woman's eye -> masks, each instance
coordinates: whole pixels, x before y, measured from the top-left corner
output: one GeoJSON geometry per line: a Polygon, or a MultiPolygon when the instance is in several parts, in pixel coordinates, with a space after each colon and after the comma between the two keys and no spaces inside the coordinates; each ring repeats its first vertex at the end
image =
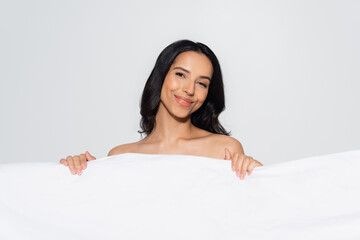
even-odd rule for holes
{"type": "Polygon", "coordinates": [[[207,85],[201,82],[198,83],[202,86],[202,87],[207,88],[207,85]]]}
{"type": "Polygon", "coordinates": [[[183,74],[179,72],[178,72],[175,74],[181,77],[185,77],[184,74],[183,74]]]}

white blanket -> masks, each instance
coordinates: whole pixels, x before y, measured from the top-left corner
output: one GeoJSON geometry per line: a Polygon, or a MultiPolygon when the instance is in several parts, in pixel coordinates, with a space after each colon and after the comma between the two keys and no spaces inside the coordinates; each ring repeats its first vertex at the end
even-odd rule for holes
{"type": "Polygon", "coordinates": [[[0,239],[75,240],[136,239],[300,239],[360,239],[360,150],[292,161],[256,168],[251,176],[242,181],[231,171],[230,161],[201,157],[174,155],[123,154],[99,159],[88,163],[88,167],[81,176],[71,175],[68,168],[56,162],[0,164],[0,239]]]}

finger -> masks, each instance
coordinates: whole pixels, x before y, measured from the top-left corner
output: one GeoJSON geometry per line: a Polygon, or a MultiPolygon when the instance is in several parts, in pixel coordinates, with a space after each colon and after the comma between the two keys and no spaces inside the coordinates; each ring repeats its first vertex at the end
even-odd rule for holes
{"type": "Polygon", "coordinates": [[[238,167],[239,155],[240,154],[236,153],[233,155],[233,159],[234,171],[238,171],[240,169],[238,167]]]}
{"type": "Polygon", "coordinates": [[[248,176],[249,176],[251,175],[254,168],[257,167],[263,166],[263,164],[256,160],[252,158],[250,159],[252,160],[248,168],[248,176]]]}
{"type": "Polygon", "coordinates": [[[251,157],[249,157],[245,156],[242,166],[241,170],[240,179],[243,180],[245,178],[247,169],[251,161],[251,157]]]}
{"type": "Polygon", "coordinates": [[[253,162],[252,160],[247,169],[248,175],[249,176],[251,176],[253,169],[256,167],[255,164],[256,163],[255,160],[253,162]]]}
{"type": "Polygon", "coordinates": [[[87,161],[91,161],[97,159],[95,157],[91,155],[87,150],[85,153],[85,154],[87,161]]]}
{"type": "Polygon", "coordinates": [[[70,170],[73,175],[74,175],[76,171],[75,170],[73,158],[70,156],[69,155],[66,159],[67,162],[70,170]]]}
{"type": "Polygon", "coordinates": [[[76,174],[81,175],[81,170],[80,159],[79,155],[75,155],[73,158],[74,164],[76,170],[76,174]]]}
{"type": "Polygon", "coordinates": [[[231,153],[229,149],[225,148],[225,160],[231,160],[231,153]]]}
{"type": "Polygon", "coordinates": [[[259,167],[264,165],[260,162],[256,160],[254,160],[255,162],[255,167],[259,167]]]}
{"type": "Polygon", "coordinates": [[[60,162],[60,164],[62,164],[66,166],[68,165],[67,161],[65,159],[61,159],[60,162]]]}
{"type": "Polygon", "coordinates": [[[236,174],[239,178],[241,174],[240,170],[241,172],[242,165],[244,160],[244,156],[243,154],[239,155],[238,153],[237,157],[236,166],[235,165],[236,170],[236,174]]]}
{"type": "Polygon", "coordinates": [[[225,158],[223,159],[227,160],[231,160],[231,165],[232,171],[235,171],[234,160],[232,157],[231,153],[229,149],[225,148],[225,158]]]}
{"type": "Polygon", "coordinates": [[[82,170],[86,169],[87,165],[87,162],[85,154],[80,154],[80,160],[81,170],[82,170]]]}

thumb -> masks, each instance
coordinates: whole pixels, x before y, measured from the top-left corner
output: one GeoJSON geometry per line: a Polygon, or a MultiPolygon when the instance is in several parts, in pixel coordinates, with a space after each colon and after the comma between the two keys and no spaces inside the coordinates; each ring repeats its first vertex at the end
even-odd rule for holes
{"type": "Polygon", "coordinates": [[[225,148],[225,160],[232,160],[231,153],[229,150],[230,149],[225,148]]]}
{"type": "Polygon", "coordinates": [[[97,159],[93,156],[87,151],[85,153],[86,159],[89,161],[97,159]]]}

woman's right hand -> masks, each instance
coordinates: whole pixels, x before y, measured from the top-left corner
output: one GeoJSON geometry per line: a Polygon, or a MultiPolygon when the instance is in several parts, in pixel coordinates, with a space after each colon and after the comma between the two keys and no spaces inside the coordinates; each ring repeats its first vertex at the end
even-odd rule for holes
{"type": "Polygon", "coordinates": [[[60,162],[62,164],[69,167],[70,170],[73,175],[78,173],[79,177],[82,173],[82,170],[86,169],[87,165],[87,161],[91,161],[96,159],[94,156],[90,155],[91,154],[87,151],[83,154],[73,156],[69,156],[65,159],[61,159],[60,162]]]}

